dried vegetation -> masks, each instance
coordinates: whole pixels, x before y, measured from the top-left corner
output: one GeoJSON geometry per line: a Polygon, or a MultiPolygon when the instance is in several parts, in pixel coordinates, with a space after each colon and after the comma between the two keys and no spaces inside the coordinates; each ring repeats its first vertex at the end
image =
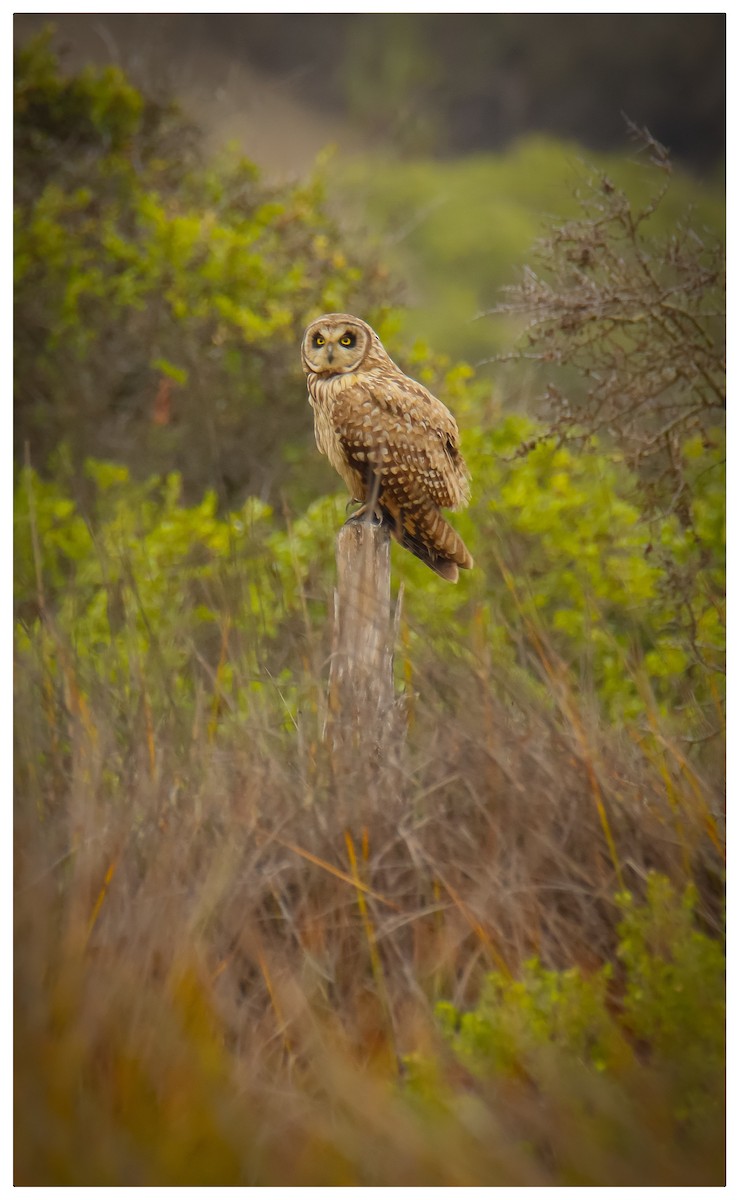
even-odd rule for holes
{"type": "MultiPolygon", "coordinates": [[[[176,475],[139,484],[122,465],[91,462],[77,474],[90,430],[74,431],[69,455],[37,456],[33,438],[44,405],[69,399],[90,342],[103,355],[96,294],[124,282],[142,302],[148,256],[164,271],[167,239],[189,227],[198,253],[182,250],[176,276],[181,298],[204,283],[203,214],[183,214],[160,187],[161,238],[143,221],[136,256],[86,280],[80,307],[63,308],[73,278],[47,256],[69,214],[58,174],[20,191],[19,396],[34,467],[19,467],[16,506],[15,925],[15,1175],[17,1185],[713,1185],[722,1182],[723,630],[720,452],[692,439],[686,523],[638,505],[639,482],[591,444],[578,456],[549,442],[508,463],[521,434],[539,441],[537,427],[517,417],[492,428],[480,394],[461,371],[445,376],[465,420],[477,494],[466,530],[479,565],[465,592],[398,558],[392,567],[406,582],[394,664],[405,730],[382,754],[339,763],[324,741],[333,534],[344,500],[322,500],[286,523],[253,497],[237,512],[219,511],[214,493],[186,508],[176,475]],[[23,365],[40,335],[42,309],[82,341],[45,340],[35,369],[23,365]],[[56,286],[40,297],[30,282],[51,272],[56,286]]],[[[664,317],[665,290],[654,292],[648,335],[612,319],[639,306],[624,294],[605,309],[598,307],[568,326],[578,305],[536,284],[551,364],[566,359],[604,392],[590,415],[631,421],[616,396],[657,407],[640,434],[667,455],[680,426],[657,436],[680,413],[685,433],[714,400],[705,375],[672,352],[676,329],[705,302],[681,282],[681,314],[664,317]],[[678,376],[663,394],[657,366],[637,371],[619,338],[638,339],[638,356],[653,351],[653,325],[678,376]]],[[[156,369],[183,390],[181,428],[139,409],[124,426],[146,430],[147,457],[182,452],[185,474],[201,429],[192,413],[205,394],[187,382],[202,353],[214,378],[239,380],[240,333],[247,327],[269,358],[306,307],[356,286],[341,258],[335,280],[323,241],[303,237],[313,218],[295,192],[293,219],[310,250],[288,315],[272,304],[259,329],[233,275],[207,284],[234,304],[220,328],[237,360],[220,348],[207,310],[181,319],[156,285],[146,299],[163,317],[156,369]],[[186,327],[188,364],[174,362],[186,327]]],[[[64,90],[43,54],[27,87],[20,133],[46,166],[58,150],[48,111],[107,97],[96,118],[136,123],[139,104],[116,75],[64,90]]],[[[283,263],[269,235],[262,245],[264,294],[275,299],[283,263]]],[[[613,211],[602,227],[589,226],[614,285],[613,211]]],[[[153,211],[129,160],[114,162],[141,213],[153,211]]],[[[94,198],[70,184],[86,214],[84,232],[101,253],[94,198]]],[[[590,267],[571,261],[574,233],[554,239],[589,297],[590,267]]],[[[82,410],[115,422],[115,403],[91,389],[82,410]]],[[[142,315],[117,296],[126,339],[142,315]]],[[[242,420],[237,383],[227,407],[242,420]]]]}

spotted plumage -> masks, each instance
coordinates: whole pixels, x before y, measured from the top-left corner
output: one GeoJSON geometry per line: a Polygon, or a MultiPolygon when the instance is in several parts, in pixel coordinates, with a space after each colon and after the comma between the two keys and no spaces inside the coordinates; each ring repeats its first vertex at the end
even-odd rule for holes
{"type": "Polygon", "coordinates": [[[302,361],[314,416],[317,445],[344,481],[352,497],[362,504],[361,513],[371,511],[388,523],[394,538],[445,579],[456,582],[459,567],[470,569],[474,562],[458,534],[442,515],[440,509],[465,507],[469,499],[468,471],[458,448],[458,428],[450,411],[423,386],[405,375],[387,355],[376,333],[362,319],[338,313],[322,316],[307,327],[302,344],[302,361]]]}

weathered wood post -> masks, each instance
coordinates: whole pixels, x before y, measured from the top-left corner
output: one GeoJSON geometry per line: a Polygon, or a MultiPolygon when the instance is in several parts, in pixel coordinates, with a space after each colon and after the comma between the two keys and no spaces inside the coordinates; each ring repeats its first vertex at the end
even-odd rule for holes
{"type": "Polygon", "coordinates": [[[387,526],[366,520],[348,521],[337,534],[337,585],[334,598],[334,620],[329,685],[329,737],[334,759],[347,767],[377,757],[387,739],[391,737],[395,723],[393,675],[393,640],[394,634],[390,589],[390,538],[387,526]]]}

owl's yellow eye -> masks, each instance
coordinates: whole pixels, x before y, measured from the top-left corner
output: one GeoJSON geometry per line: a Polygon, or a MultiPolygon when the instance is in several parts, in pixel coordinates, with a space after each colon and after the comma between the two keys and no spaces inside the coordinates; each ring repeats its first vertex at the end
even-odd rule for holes
{"type": "Polygon", "coordinates": [[[356,341],[355,335],[345,334],[340,340],[340,344],[346,347],[350,347],[354,345],[356,341]]]}
{"type": "Polygon", "coordinates": [[[322,347],[325,343],[325,338],[317,334],[314,338],[314,344],[318,347],[322,347]]]}

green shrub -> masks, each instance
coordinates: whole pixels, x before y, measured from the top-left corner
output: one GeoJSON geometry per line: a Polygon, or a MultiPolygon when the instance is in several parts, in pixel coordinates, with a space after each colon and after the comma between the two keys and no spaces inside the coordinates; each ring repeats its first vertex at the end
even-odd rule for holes
{"type": "Polygon", "coordinates": [[[665,1076],[675,1100],[675,1116],[682,1121],[720,1121],[725,1049],[725,954],[720,943],[698,928],[695,915],[697,896],[691,885],[680,898],[667,879],[654,874],[649,881],[647,904],[639,907],[627,892],[618,899],[623,916],[620,928],[619,957],[626,975],[621,1020],[626,1033],[648,1051],[649,1061],[665,1076]]]}
{"type": "MultiPolygon", "coordinates": [[[[468,431],[465,444],[476,484],[473,506],[455,520],[477,558],[475,571],[455,589],[441,585],[407,553],[392,551],[397,585],[405,585],[405,611],[413,658],[475,656],[482,629],[488,655],[534,682],[545,697],[558,670],[577,671],[580,686],[614,722],[638,717],[655,704],[665,720],[682,729],[701,731],[715,696],[724,638],[720,565],[703,559],[697,538],[669,517],[656,528],[645,523],[630,497],[630,478],[605,456],[594,452],[578,456],[549,442],[521,460],[508,454],[535,428],[522,418],[506,418],[492,432],[468,431]],[[684,579],[680,593],[649,545],[657,536],[684,579]]],[[[131,656],[163,684],[169,671],[192,699],[196,681],[217,669],[222,653],[220,688],[234,675],[225,635],[254,672],[267,666],[284,685],[300,676],[291,633],[308,618],[314,639],[322,642],[333,575],[333,541],[344,515],[345,499],[340,493],[315,502],[285,527],[269,507],[252,496],[239,510],[220,513],[213,490],[195,505],[184,505],[179,474],[137,483],[125,467],[89,460],[83,498],[78,483],[45,480],[33,471],[20,473],[16,499],[16,588],[21,619],[33,625],[38,590],[31,533],[35,522],[41,578],[58,625],[89,667],[91,681],[106,668],[120,681],[130,669],[131,656]]],[[[723,497],[708,471],[696,499],[699,526],[717,541],[723,497]]],[[[249,698],[236,690],[228,701],[238,713],[249,698]]]]}
{"type": "MultiPolygon", "coordinates": [[[[311,423],[296,346],[306,322],[322,311],[360,307],[365,314],[379,315],[379,301],[387,302],[387,278],[377,266],[345,251],[335,224],[327,215],[321,183],[317,180],[279,188],[261,183],[256,166],[233,151],[213,166],[200,162],[198,137],[174,104],[165,107],[144,97],[115,69],[64,77],[43,36],[18,53],[15,66],[15,354],[17,446],[29,441],[32,462],[44,468],[61,441],[67,444],[77,468],[88,455],[125,461],[140,477],[178,469],[190,498],[216,484],[220,501],[249,493],[276,496],[298,448],[309,440],[311,423]]],[[[306,495],[304,483],[295,485],[295,494],[306,495]]],[[[312,477],[311,460],[302,475],[312,477]]]]}
{"type": "MultiPolygon", "coordinates": [[[[518,979],[496,972],[489,975],[476,1008],[462,1013],[450,1003],[438,1004],[437,1013],[446,1039],[462,1065],[484,1083],[504,1088],[506,1078],[536,1092],[544,1105],[559,1105],[582,1112],[582,1137],[594,1136],[602,1148],[610,1144],[626,1111],[638,1121],[640,1108],[654,1106],[646,1121],[663,1120],[662,1137],[683,1140],[695,1149],[708,1144],[723,1121],[723,1074],[725,1027],[725,955],[719,941],[696,928],[694,891],[689,887],[681,897],[667,879],[654,873],[649,880],[645,904],[637,904],[628,892],[617,897],[622,916],[616,962],[587,975],[575,967],[562,971],[547,970],[536,960],[529,961],[518,979]]],[[[434,1075],[424,1074],[423,1064],[409,1064],[421,1094],[434,1087],[434,1075]]],[[[573,1168],[565,1159],[561,1164],[566,1174],[573,1168]]]]}

